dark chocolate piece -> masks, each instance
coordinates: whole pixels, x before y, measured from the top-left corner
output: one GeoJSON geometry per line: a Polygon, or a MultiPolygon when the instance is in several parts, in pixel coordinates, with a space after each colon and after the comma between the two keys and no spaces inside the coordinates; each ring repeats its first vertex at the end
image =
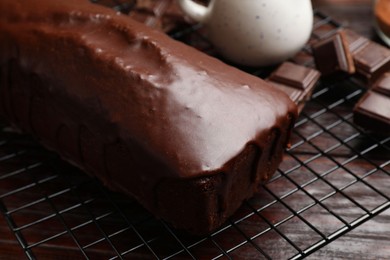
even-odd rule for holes
{"type": "Polygon", "coordinates": [[[291,86],[305,91],[311,86],[315,85],[320,77],[320,73],[316,70],[299,65],[288,62],[284,62],[270,75],[269,80],[273,81],[291,86]]]}
{"type": "Polygon", "coordinates": [[[316,68],[325,76],[333,74],[339,71],[345,72],[349,74],[353,74],[355,72],[355,68],[353,59],[348,47],[343,31],[338,31],[335,33],[328,37],[323,39],[316,42],[312,45],[312,50],[316,65],[316,68]]]}
{"type": "Polygon", "coordinates": [[[385,95],[390,97],[390,72],[383,74],[383,75],[375,84],[372,89],[377,92],[379,92],[385,95]]]}
{"type": "Polygon", "coordinates": [[[345,34],[349,47],[351,53],[353,57],[356,71],[363,79],[369,86],[375,82],[382,74],[390,69],[390,49],[385,47],[366,38],[349,29],[345,29],[345,34]]]}
{"type": "Polygon", "coordinates": [[[370,89],[359,101],[356,105],[354,109],[354,122],[364,128],[373,132],[382,134],[390,136],[390,97],[374,91],[370,89]]]}
{"type": "Polygon", "coordinates": [[[372,131],[377,133],[381,133],[386,135],[390,135],[390,73],[385,73],[378,79],[370,90],[359,100],[354,109],[354,122],[364,128],[372,131]]]}
{"type": "Polygon", "coordinates": [[[382,74],[390,69],[390,49],[387,48],[377,43],[371,41],[353,55],[356,70],[359,74],[363,76],[368,83],[371,84],[382,74]]]}
{"type": "Polygon", "coordinates": [[[34,135],[47,147],[57,152],[65,159],[98,178],[111,189],[131,195],[156,216],[195,234],[204,234],[218,227],[248,198],[255,193],[261,183],[270,178],[279,165],[296,117],[296,105],[284,94],[257,77],[245,73],[194,49],[113,10],[82,0],[52,1],[0,0],[0,113],[14,125],[34,135]]]}
{"type": "Polygon", "coordinates": [[[273,72],[267,80],[276,88],[281,90],[287,94],[298,106],[298,112],[301,112],[303,108],[306,101],[310,98],[314,88],[319,79],[321,74],[317,70],[288,62],[284,62],[273,72]]]}

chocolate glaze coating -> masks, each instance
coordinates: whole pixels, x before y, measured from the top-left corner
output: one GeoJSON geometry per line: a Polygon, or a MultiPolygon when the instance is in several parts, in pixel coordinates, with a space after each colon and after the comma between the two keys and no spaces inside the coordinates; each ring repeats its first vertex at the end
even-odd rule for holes
{"type": "Polygon", "coordinates": [[[296,107],[285,94],[272,88],[264,81],[225,64],[107,8],[78,0],[59,1],[43,0],[30,1],[18,0],[1,0],[0,5],[0,114],[22,130],[32,133],[47,147],[58,152],[62,157],[100,179],[110,188],[124,192],[134,197],[155,215],[193,233],[202,234],[214,229],[224,222],[239,206],[243,200],[252,196],[261,182],[270,178],[280,162],[296,115],[296,107]]]}

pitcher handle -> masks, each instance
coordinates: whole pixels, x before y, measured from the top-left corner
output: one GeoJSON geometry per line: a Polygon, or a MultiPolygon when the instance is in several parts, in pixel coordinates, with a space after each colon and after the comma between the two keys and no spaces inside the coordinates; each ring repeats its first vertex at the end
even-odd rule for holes
{"type": "Polygon", "coordinates": [[[206,15],[208,11],[208,8],[191,0],[177,0],[179,5],[185,14],[195,21],[201,23],[205,21],[206,15]]]}

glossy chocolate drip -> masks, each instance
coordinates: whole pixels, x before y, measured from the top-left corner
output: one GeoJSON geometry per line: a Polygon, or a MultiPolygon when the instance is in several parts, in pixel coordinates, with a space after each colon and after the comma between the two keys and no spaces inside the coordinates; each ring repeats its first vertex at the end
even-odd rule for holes
{"type": "Polygon", "coordinates": [[[6,76],[13,83],[1,85],[3,116],[23,130],[33,133],[47,147],[57,151],[66,159],[99,178],[111,188],[122,191],[133,196],[156,215],[164,218],[178,226],[201,234],[218,226],[241,204],[242,200],[252,196],[261,180],[268,179],[278,166],[296,114],[296,107],[285,94],[272,88],[262,80],[231,67],[109,9],[91,4],[87,1],[52,1],[48,0],[28,1],[5,0],[0,2],[0,60],[2,75],[11,69],[16,69],[16,74],[6,76]],[[195,202],[192,209],[184,210],[186,202],[180,200],[187,197],[195,202]],[[16,118],[12,114],[22,102],[26,103],[16,118]],[[252,182],[254,164],[258,165],[256,182],[252,182]],[[198,222],[190,216],[192,211],[200,218],[198,222]],[[184,207],[179,213],[171,211],[180,206],[184,207]],[[257,154],[257,150],[261,151],[261,159],[257,154]]]}

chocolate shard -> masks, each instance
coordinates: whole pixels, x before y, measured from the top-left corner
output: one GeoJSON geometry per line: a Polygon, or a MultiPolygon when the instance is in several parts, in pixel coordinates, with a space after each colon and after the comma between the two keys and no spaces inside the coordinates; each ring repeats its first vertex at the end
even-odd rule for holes
{"type": "Polygon", "coordinates": [[[330,36],[320,40],[311,45],[316,65],[316,68],[320,71],[323,76],[327,76],[341,71],[350,74],[354,74],[355,70],[354,62],[344,35],[344,32],[340,30],[330,36]]]}
{"type": "Polygon", "coordinates": [[[390,63],[390,49],[387,48],[377,43],[371,42],[368,44],[357,53],[353,56],[355,61],[357,70],[362,73],[367,75],[373,77],[372,75],[383,69],[388,70],[384,68],[389,67],[390,63]]]}
{"type": "Polygon", "coordinates": [[[352,55],[353,57],[357,73],[362,76],[365,81],[370,85],[374,83],[382,74],[390,69],[390,49],[386,47],[372,41],[370,41],[352,55]]]}
{"type": "Polygon", "coordinates": [[[367,38],[360,35],[353,31],[349,29],[345,29],[344,31],[348,43],[349,49],[352,54],[357,74],[370,86],[385,72],[390,70],[390,49],[367,38]]]}
{"type": "Polygon", "coordinates": [[[320,74],[317,70],[309,68],[289,62],[284,62],[270,75],[269,79],[276,82],[284,84],[306,91],[310,86],[315,85],[319,78],[320,74]]]}
{"type": "Polygon", "coordinates": [[[365,129],[377,133],[386,135],[390,135],[390,97],[374,91],[369,90],[358,102],[354,109],[354,122],[365,129]]]}
{"type": "Polygon", "coordinates": [[[284,62],[271,74],[267,80],[269,82],[276,88],[286,93],[290,98],[293,101],[297,104],[298,108],[298,112],[301,112],[303,108],[306,101],[310,98],[313,91],[319,79],[321,74],[317,70],[300,65],[294,64],[290,62],[284,62]]]}
{"type": "Polygon", "coordinates": [[[377,92],[379,92],[385,95],[390,97],[390,72],[386,73],[375,83],[375,84],[372,89],[377,92]]]}
{"type": "Polygon", "coordinates": [[[354,108],[354,122],[364,128],[370,131],[377,133],[388,135],[390,136],[390,73],[385,73],[374,85],[357,103],[354,108]]]}
{"type": "Polygon", "coordinates": [[[272,88],[268,83],[196,50],[109,8],[91,3],[87,0],[50,1],[0,0],[0,115],[19,128],[34,135],[46,147],[57,152],[65,159],[99,179],[110,188],[132,196],[158,218],[162,218],[176,227],[197,234],[205,234],[221,226],[244,201],[255,193],[262,181],[268,180],[278,167],[296,117],[296,105],[282,92],[272,88]],[[14,106],[20,109],[14,112],[14,106]]]}

